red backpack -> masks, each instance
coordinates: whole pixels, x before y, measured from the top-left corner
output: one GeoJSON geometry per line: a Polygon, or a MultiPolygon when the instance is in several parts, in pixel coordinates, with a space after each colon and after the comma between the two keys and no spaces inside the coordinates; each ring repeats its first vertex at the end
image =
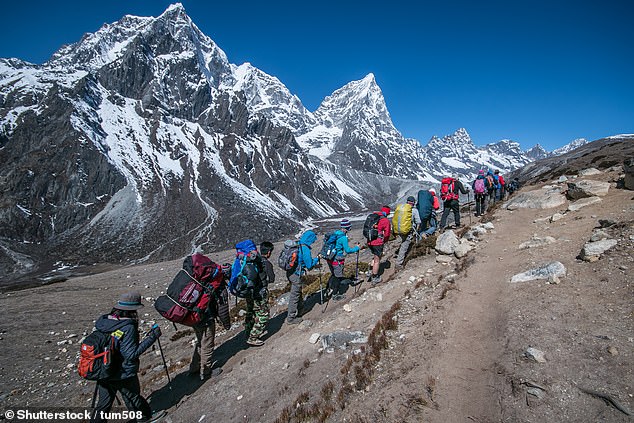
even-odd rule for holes
{"type": "Polygon", "coordinates": [[[205,312],[213,295],[213,291],[219,289],[224,281],[224,274],[221,267],[206,256],[197,253],[186,258],[181,269],[174,278],[168,287],[166,295],[159,296],[154,304],[157,311],[168,320],[188,326],[192,326],[201,322],[206,317],[205,312]]]}
{"type": "Polygon", "coordinates": [[[459,199],[459,195],[455,191],[455,179],[450,177],[446,177],[441,180],[440,198],[444,201],[455,200],[459,199]]]}

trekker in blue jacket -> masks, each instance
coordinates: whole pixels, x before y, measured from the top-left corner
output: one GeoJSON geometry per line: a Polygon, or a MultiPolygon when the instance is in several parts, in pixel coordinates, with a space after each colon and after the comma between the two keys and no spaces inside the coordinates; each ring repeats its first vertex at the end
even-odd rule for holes
{"type": "Polygon", "coordinates": [[[302,285],[301,278],[307,271],[312,269],[319,264],[319,257],[313,258],[311,252],[311,245],[316,241],[317,237],[313,230],[308,230],[300,237],[299,244],[299,263],[295,270],[288,270],[286,276],[291,284],[291,288],[289,301],[287,321],[288,324],[296,324],[304,320],[300,316],[303,308],[302,285]]]}
{"type": "Polygon", "coordinates": [[[352,225],[348,219],[343,219],[340,224],[341,229],[335,232],[337,238],[335,246],[335,258],[332,260],[327,260],[331,275],[328,284],[328,289],[327,296],[331,296],[332,300],[337,301],[345,298],[345,294],[339,294],[341,282],[344,278],[343,274],[345,263],[345,256],[348,254],[357,253],[361,248],[358,243],[355,247],[350,248],[347,234],[352,225]]]}
{"type": "Polygon", "coordinates": [[[101,414],[110,412],[117,392],[120,392],[128,409],[135,412],[142,411],[143,419],[136,421],[153,421],[164,415],[164,410],[153,414],[148,402],[141,395],[138,374],[140,363],[139,356],[149,348],[162,334],[158,325],[153,328],[145,339],[139,341],[138,319],[137,310],[144,306],[141,302],[141,295],[137,292],[131,292],[122,295],[117,303],[109,314],[103,315],[96,321],[95,328],[99,331],[112,334],[115,339],[114,351],[117,352],[113,359],[121,363],[119,371],[109,379],[97,381],[97,389],[100,397],[90,422],[106,422],[101,414]]]}

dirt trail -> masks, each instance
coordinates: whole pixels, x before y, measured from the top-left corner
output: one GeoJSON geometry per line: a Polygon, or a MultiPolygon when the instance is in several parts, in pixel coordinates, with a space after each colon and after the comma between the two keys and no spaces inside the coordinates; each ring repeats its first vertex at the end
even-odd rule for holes
{"type": "MultiPolygon", "coordinates": [[[[331,302],[324,313],[317,294],[308,300],[304,324],[286,326],[284,305],[274,307],[265,346],[248,349],[238,321],[230,331],[218,333],[215,356],[224,373],[219,377],[202,383],[187,375],[193,335],[185,327],[176,332],[164,321],[162,343],[173,380],[169,389],[158,350],[142,356],[142,388],[154,408],[169,408],[168,422],[271,422],[294,421],[413,422],[632,421],[624,413],[582,390],[604,393],[631,411],[633,403],[634,340],[631,273],[634,268],[634,203],[631,192],[612,189],[602,202],[565,215],[560,221],[551,222],[546,218],[566,207],[547,210],[496,211],[492,223],[496,228],[487,232],[465,258],[446,264],[437,262],[435,253],[412,259],[401,272],[387,269],[384,283],[374,286],[364,284],[356,295],[351,287],[344,302],[331,302]],[[605,230],[620,243],[593,264],[575,259],[600,219],[610,219],[616,223],[605,230]],[[568,272],[559,285],[548,285],[543,280],[510,285],[511,276],[555,259],[564,264],[568,272]],[[328,351],[308,341],[312,333],[355,332],[378,335],[366,344],[348,344],[328,351]],[[518,245],[534,236],[554,236],[555,244],[521,251],[518,245]],[[522,356],[530,345],[546,352],[546,363],[537,363],[522,356]]],[[[108,310],[120,293],[133,287],[149,297],[157,297],[171,279],[180,261],[127,268],[71,280],[65,283],[10,293],[0,298],[0,338],[3,360],[0,381],[0,406],[87,406],[94,387],[75,375],[77,342],[96,316],[108,310]]],[[[157,317],[150,305],[141,314],[146,326],[157,317]]],[[[231,251],[212,255],[219,263],[230,259],[231,251]]],[[[278,287],[285,284],[284,276],[278,274],[278,287]]],[[[369,254],[364,250],[360,261],[369,261],[369,254]]],[[[351,238],[361,239],[358,228],[351,238]]]]}

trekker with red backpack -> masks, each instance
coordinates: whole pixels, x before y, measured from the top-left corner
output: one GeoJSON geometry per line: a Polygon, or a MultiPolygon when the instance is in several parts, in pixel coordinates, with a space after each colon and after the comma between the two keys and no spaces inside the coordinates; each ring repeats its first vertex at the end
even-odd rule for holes
{"type": "Polygon", "coordinates": [[[458,179],[457,175],[454,177],[447,177],[442,179],[441,184],[441,200],[443,200],[443,212],[440,224],[440,231],[445,228],[448,216],[451,210],[452,212],[453,210],[455,226],[457,228],[461,227],[460,220],[459,197],[459,193],[466,194],[469,192],[458,179]]]}
{"type": "Polygon", "coordinates": [[[109,314],[102,315],[96,322],[95,329],[101,332],[110,334],[114,343],[112,350],[112,362],[117,364],[109,378],[97,380],[97,390],[100,397],[90,422],[104,422],[108,421],[102,416],[111,410],[117,392],[120,392],[128,409],[134,412],[141,412],[143,418],[136,421],[154,421],[165,414],[165,410],[153,413],[146,399],[141,395],[138,374],[140,363],[139,356],[149,348],[161,335],[161,331],[158,325],[152,328],[147,337],[139,342],[138,316],[137,310],[144,306],[141,301],[141,295],[137,292],[131,292],[122,295],[109,314]]]}
{"type": "Polygon", "coordinates": [[[383,206],[380,211],[373,213],[379,216],[379,219],[376,225],[376,237],[366,238],[368,240],[367,244],[373,255],[372,268],[372,273],[370,282],[375,285],[381,282],[381,278],[379,274],[380,268],[380,260],[384,253],[384,247],[389,239],[391,232],[391,225],[390,220],[386,217],[390,214],[391,210],[389,206],[383,206]]]}

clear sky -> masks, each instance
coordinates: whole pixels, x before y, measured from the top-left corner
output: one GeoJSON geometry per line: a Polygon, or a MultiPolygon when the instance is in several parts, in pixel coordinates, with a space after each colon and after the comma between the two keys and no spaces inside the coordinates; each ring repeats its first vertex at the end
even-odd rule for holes
{"type": "MultiPolygon", "coordinates": [[[[539,142],[549,151],[578,138],[595,139],[634,131],[634,0],[534,0],[374,1],[339,1],[181,0],[194,23],[223,49],[233,64],[248,62],[279,79],[313,112],[325,96],[349,82],[373,72],[382,90],[395,127],[405,136],[415,138],[425,144],[433,135],[444,136],[464,126],[477,146],[507,138],[517,141],[526,149],[539,142]]],[[[84,33],[97,31],[102,24],[118,21],[123,15],[158,16],[173,2],[161,0],[53,1],[3,1],[0,7],[0,57],[15,57],[35,63],[45,62],[61,45],[78,41],[84,33]]]]}

